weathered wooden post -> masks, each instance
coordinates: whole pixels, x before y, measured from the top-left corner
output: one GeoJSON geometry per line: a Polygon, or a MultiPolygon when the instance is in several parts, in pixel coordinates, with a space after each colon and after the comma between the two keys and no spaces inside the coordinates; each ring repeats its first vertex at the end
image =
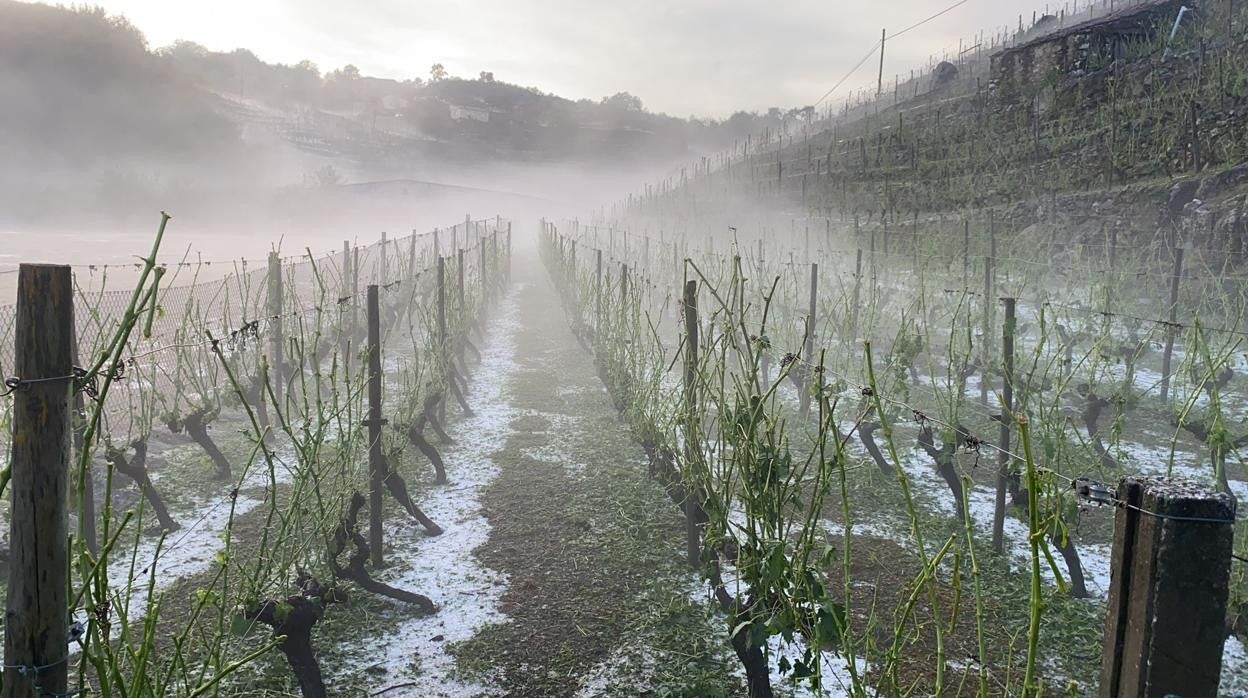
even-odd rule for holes
{"type": "Polygon", "coordinates": [[[491,271],[493,295],[497,296],[502,291],[501,279],[498,234],[496,230],[491,236],[490,241],[492,266],[491,271]]]}
{"type": "Polygon", "coordinates": [[[1005,306],[1002,340],[1002,366],[1003,378],[1002,403],[1000,417],[997,483],[992,530],[992,549],[998,554],[1003,552],[1004,540],[1003,533],[1006,510],[1006,498],[1011,476],[1012,459],[1008,453],[1010,449],[1011,426],[1013,422],[1014,336],[1016,321],[1016,299],[1012,298],[1001,299],[1005,306]]]}
{"type": "MultiPolygon", "coordinates": [[[[457,251],[457,322],[461,332],[465,332],[464,328],[467,320],[466,306],[465,272],[464,253],[464,249],[460,247],[457,251]]],[[[460,351],[460,355],[461,361],[463,356],[463,349],[461,344],[460,351]]]]}
{"type": "MultiPolygon", "coordinates": [[[[436,345],[437,359],[446,388],[450,390],[450,382],[454,380],[451,375],[447,350],[446,294],[445,289],[445,258],[438,256],[436,264],[436,300],[437,310],[436,314],[437,328],[436,345]]],[[[445,424],[446,406],[446,399],[439,401],[439,416],[441,423],[445,424]]]]}
{"type": "Polygon", "coordinates": [[[1171,695],[1195,698],[1217,697],[1226,631],[1226,615],[1236,502],[1228,495],[1187,481],[1128,477],[1118,486],[1117,497],[1120,504],[1116,513],[1099,694],[1103,698],[1162,698],[1171,695]]]}
{"type": "Polygon", "coordinates": [[[626,263],[621,262],[620,293],[621,313],[624,313],[627,307],[629,280],[629,269],[626,263]]]}
{"type": "Polygon", "coordinates": [[[1194,172],[1200,172],[1202,164],[1202,159],[1199,136],[1198,123],[1198,114],[1200,107],[1195,101],[1190,103],[1189,116],[1190,140],[1191,147],[1192,167],[1194,172]]]}
{"type": "Polygon", "coordinates": [[[980,404],[987,406],[990,377],[989,367],[991,354],[991,329],[994,323],[993,311],[994,307],[993,299],[994,295],[994,272],[996,252],[996,244],[992,212],[989,211],[989,250],[984,259],[983,300],[982,306],[983,312],[983,338],[981,348],[982,353],[980,383],[980,404]]]}
{"type": "Polygon", "coordinates": [[[359,246],[352,246],[351,281],[351,290],[349,303],[350,307],[350,336],[354,342],[359,336],[358,319],[358,306],[360,267],[359,246]]]}
{"type": "Polygon", "coordinates": [[[489,286],[490,280],[487,271],[487,255],[484,243],[478,243],[479,263],[479,271],[480,292],[481,296],[480,301],[480,309],[483,314],[486,305],[489,293],[489,286]]]}
{"type": "MultiPolygon", "coordinates": [[[[686,336],[684,363],[684,388],[686,419],[685,447],[686,457],[690,462],[700,462],[701,439],[697,411],[697,376],[699,351],[698,344],[699,326],[697,302],[697,280],[688,280],[685,284],[683,304],[686,336]]],[[[701,504],[698,500],[698,485],[689,478],[682,483],[685,497],[683,505],[686,521],[686,536],[687,556],[689,564],[696,568],[700,566],[701,558],[700,527],[701,504]]]]}
{"type": "Polygon", "coordinates": [[[861,295],[862,267],[863,259],[863,251],[860,246],[856,251],[852,308],[850,308],[851,316],[851,339],[855,342],[858,336],[861,295]]]}
{"type": "Polygon", "coordinates": [[[964,291],[969,291],[970,245],[969,219],[964,219],[963,252],[963,287],[964,291]]]}
{"type": "Polygon", "coordinates": [[[378,261],[378,275],[377,284],[382,286],[386,285],[388,281],[387,276],[388,271],[387,267],[388,245],[387,234],[384,230],[381,234],[380,245],[380,257],[378,261]]]}
{"type": "Polygon", "coordinates": [[[1161,401],[1166,401],[1169,396],[1173,351],[1177,331],[1177,321],[1178,301],[1184,254],[1184,247],[1176,247],[1174,266],[1171,277],[1168,320],[1166,327],[1166,337],[1163,358],[1161,386],[1161,401]]]}
{"type": "Polygon", "coordinates": [[[408,267],[406,273],[406,280],[410,281],[414,279],[417,273],[417,236],[414,229],[410,238],[408,258],[408,267]]]}
{"type": "Polygon", "coordinates": [[[68,609],[67,593],[69,568],[67,498],[70,453],[73,331],[73,288],[71,267],[59,265],[22,264],[19,268],[16,317],[14,371],[19,384],[13,391],[11,470],[10,554],[5,633],[3,698],[27,698],[38,695],[67,695],[68,609]]]}
{"type": "Polygon", "coordinates": [[[600,333],[602,325],[602,251],[599,247],[596,251],[595,301],[595,320],[594,329],[595,339],[597,339],[600,333]]]}
{"type": "MultiPolygon", "coordinates": [[[[284,366],[284,340],[282,319],[283,293],[282,264],[277,252],[273,251],[268,255],[267,288],[267,311],[269,323],[269,363],[274,383],[274,394],[280,406],[284,393],[284,377],[286,373],[284,366]]],[[[262,389],[260,399],[264,399],[262,389]]]]}
{"type": "Polygon", "coordinates": [[[805,326],[805,364],[801,370],[801,391],[799,397],[799,405],[800,415],[805,418],[809,416],[811,383],[814,377],[816,334],[818,267],[818,263],[810,263],[810,285],[809,306],[805,326]]]}
{"type": "Polygon", "coordinates": [[[381,567],[383,563],[383,496],[386,467],[382,446],[381,429],[387,423],[381,416],[382,396],[381,343],[378,286],[374,284],[367,287],[368,374],[368,418],[364,422],[369,434],[369,462],[370,484],[369,507],[369,535],[370,559],[373,567],[381,567]]]}
{"type": "Polygon", "coordinates": [[[343,369],[349,371],[350,365],[350,346],[351,338],[346,316],[344,317],[345,310],[342,309],[342,304],[350,302],[350,298],[353,294],[352,285],[352,257],[349,241],[344,241],[343,246],[342,277],[340,304],[340,346],[343,369]]]}

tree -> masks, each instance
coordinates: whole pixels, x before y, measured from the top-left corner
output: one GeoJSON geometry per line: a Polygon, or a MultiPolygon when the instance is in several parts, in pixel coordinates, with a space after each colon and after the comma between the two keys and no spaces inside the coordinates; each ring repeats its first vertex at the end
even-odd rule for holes
{"type": "Polygon", "coordinates": [[[436,82],[447,78],[448,74],[443,64],[439,63],[432,64],[430,71],[430,82],[436,82]]]}
{"type": "Polygon", "coordinates": [[[482,82],[487,82],[491,83],[495,81],[494,75],[492,71],[481,71],[479,75],[479,80],[482,82]]]}
{"type": "Polygon", "coordinates": [[[604,106],[622,111],[643,111],[643,104],[641,99],[626,92],[619,92],[614,95],[602,98],[601,103],[604,106]]]}
{"type": "Polygon", "coordinates": [[[295,70],[315,76],[319,79],[320,75],[320,70],[316,63],[306,59],[301,61],[294,66],[295,70]]]}

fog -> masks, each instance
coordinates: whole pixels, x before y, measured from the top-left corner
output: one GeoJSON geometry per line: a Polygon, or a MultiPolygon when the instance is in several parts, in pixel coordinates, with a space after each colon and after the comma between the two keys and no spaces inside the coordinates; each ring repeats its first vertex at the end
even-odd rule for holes
{"type": "MultiPolygon", "coordinates": [[[[38,258],[82,264],[113,264],[129,260],[163,208],[175,216],[166,249],[187,250],[204,259],[260,256],[279,243],[283,249],[319,248],[447,224],[470,212],[528,219],[587,214],[700,158],[735,148],[747,138],[788,127],[874,37],[884,13],[853,7],[823,23],[796,19],[826,16],[831,10],[811,5],[784,14],[745,5],[692,5],[675,9],[646,4],[633,8],[566,6],[553,13],[523,6],[465,5],[425,13],[384,1],[341,12],[279,3],[217,4],[195,8],[170,3],[106,2],[100,9],[70,9],[0,0],[0,209],[3,262],[38,258]],[[663,112],[703,114],[706,118],[676,119],[663,112]]],[[[938,53],[967,27],[1005,22],[1017,7],[971,5],[890,49],[889,65],[910,66],[938,53]]],[[[891,9],[921,18],[928,8],[908,0],[891,9]]]]}

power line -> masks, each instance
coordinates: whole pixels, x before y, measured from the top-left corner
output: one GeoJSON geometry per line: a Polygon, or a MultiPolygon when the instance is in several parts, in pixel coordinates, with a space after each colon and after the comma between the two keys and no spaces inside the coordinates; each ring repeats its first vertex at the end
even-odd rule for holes
{"type": "MultiPolygon", "coordinates": [[[[855,73],[878,51],[882,49],[884,41],[882,40],[874,43],[869,51],[839,80],[815,102],[813,106],[817,106],[839,88],[855,73]]],[[[891,38],[895,39],[936,19],[969,2],[971,0],[957,0],[959,1],[936,13],[905,28],[892,34],[891,38]]]]}

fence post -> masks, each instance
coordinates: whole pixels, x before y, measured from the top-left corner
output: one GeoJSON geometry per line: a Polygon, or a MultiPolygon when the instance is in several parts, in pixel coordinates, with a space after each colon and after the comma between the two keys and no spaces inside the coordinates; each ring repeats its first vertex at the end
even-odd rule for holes
{"type": "Polygon", "coordinates": [[[407,281],[415,278],[417,271],[417,236],[415,230],[412,231],[408,257],[408,268],[406,274],[407,281]]]}
{"type": "Polygon", "coordinates": [[[862,269],[863,251],[860,246],[856,251],[855,269],[854,276],[853,301],[851,309],[851,340],[856,341],[858,335],[859,311],[861,291],[862,269]]]}
{"type": "Polygon", "coordinates": [[[369,510],[369,540],[371,564],[376,568],[383,566],[383,492],[386,469],[381,440],[382,427],[387,422],[381,417],[382,401],[381,342],[378,285],[367,286],[368,372],[368,417],[364,424],[368,427],[369,439],[369,461],[370,483],[369,510]]]}
{"type": "MultiPolygon", "coordinates": [[[[269,361],[274,378],[275,398],[281,403],[284,392],[284,340],[281,317],[283,304],[283,285],[281,260],[276,251],[271,251],[268,257],[268,267],[267,310],[270,332],[269,361]]],[[[263,393],[259,399],[263,400],[263,393]]]]}
{"type": "Polygon", "coordinates": [[[487,273],[487,257],[484,243],[479,243],[479,255],[480,259],[479,268],[481,289],[481,310],[484,311],[487,301],[489,290],[489,276],[487,273]]]}
{"type": "Polygon", "coordinates": [[[70,453],[73,325],[73,286],[70,266],[22,264],[19,269],[16,317],[14,373],[21,380],[32,381],[13,391],[11,479],[10,553],[5,635],[3,698],[67,694],[68,602],[67,593],[69,572],[67,498],[70,453]]]}
{"type": "Polygon", "coordinates": [[[458,306],[457,319],[462,333],[466,320],[466,300],[465,277],[464,250],[462,247],[457,250],[457,302],[458,306]]]}
{"type": "Polygon", "coordinates": [[[1190,483],[1130,477],[1123,479],[1116,495],[1121,504],[1116,513],[1099,694],[1103,698],[1135,697],[1160,698],[1167,695],[1210,696],[1218,695],[1223,650],[1235,511],[1235,502],[1229,495],[1190,483]]]}
{"type": "MultiPolygon", "coordinates": [[[[450,374],[449,358],[447,349],[448,343],[447,339],[445,278],[445,259],[441,255],[437,259],[436,286],[437,306],[437,357],[439,366],[443,373],[443,381],[448,384],[454,379],[450,374]]],[[[439,401],[439,413],[440,421],[445,424],[446,405],[447,399],[439,401]]]]}
{"type": "Polygon", "coordinates": [[[511,277],[511,244],[512,224],[509,220],[506,230],[506,243],[505,250],[507,265],[505,270],[504,279],[509,282],[511,277]]]}
{"type": "Polygon", "coordinates": [[[360,269],[359,246],[352,246],[351,280],[350,307],[350,331],[352,340],[354,340],[359,336],[358,319],[358,293],[359,287],[360,269]]]}
{"type": "Polygon", "coordinates": [[[989,388],[989,376],[988,367],[990,363],[991,349],[991,331],[994,321],[993,315],[994,277],[996,246],[992,212],[989,211],[989,251],[984,260],[983,299],[983,340],[981,349],[983,356],[981,363],[982,367],[980,379],[980,403],[986,407],[989,388]]]}
{"type": "Polygon", "coordinates": [[[621,262],[621,268],[620,287],[621,313],[625,312],[624,310],[627,306],[628,289],[629,281],[629,270],[627,264],[621,262]]]}
{"type": "Polygon", "coordinates": [[[596,251],[595,303],[595,339],[601,330],[602,322],[602,252],[599,247],[596,251]]]}
{"type": "Polygon", "coordinates": [[[1193,172],[1199,172],[1201,168],[1201,153],[1198,126],[1198,117],[1199,105],[1194,101],[1190,104],[1189,115],[1189,124],[1193,172]]]}
{"type": "MultiPolygon", "coordinates": [[[[351,302],[350,297],[354,294],[351,285],[352,274],[351,270],[352,258],[349,241],[344,241],[343,248],[341,303],[351,302]]],[[[344,370],[349,370],[350,362],[350,346],[351,338],[346,321],[342,314],[343,310],[340,314],[340,324],[342,328],[340,335],[342,362],[344,370]]]]}
{"type": "Polygon", "coordinates": [[[1168,323],[1166,327],[1166,338],[1163,359],[1161,386],[1161,401],[1166,401],[1169,396],[1169,392],[1173,352],[1177,323],[1178,300],[1184,253],[1184,247],[1176,247],[1175,252],[1175,261],[1172,273],[1169,298],[1169,306],[1168,323]]]}
{"type": "Polygon", "coordinates": [[[969,223],[969,219],[964,218],[963,255],[963,291],[969,291],[969,274],[970,258],[969,245],[970,238],[969,223]]]}
{"type": "Polygon", "coordinates": [[[388,247],[387,232],[381,232],[380,247],[380,256],[378,263],[379,274],[376,283],[383,286],[387,284],[387,265],[388,247]]]}
{"type": "MultiPolygon", "coordinates": [[[[696,454],[700,448],[698,429],[694,428],[697,418],[697,392],[696,388],[699,352],[698,343],[699,325],[697,303],[697,280],[689,280],[685,283],[684,298],[684,317],[686,334],[684,376],[684,387],[687,419],[685,439],[686,457],[693,460],[690,454],[696,454]]],[[[686,478],[683,484],[685,498],[683,503],[686,521],[686,539],[688,563],[695,568],[700,565],[701,553],[699,522],[700,504],[697,500],[697,484],[686,478]]]]}
{"type": "Polygon", "coordinates": [[[1003,552],[1004,539],[1003,534],[1007,491],[1009,486],[1011,459],[1009,455],[1013,405],[1014,355],[1014,334],[1016,322],[1016,298],[1005,298],[1001,300],[1005,306],[1002,340],[1003,378],[1002,403],[1000,417],[997,483],[992,530],[992,550],[997,553],[1003,552]]]}
{"type": "Polygon", "coordinates": [[[815,357],[818,267],[818,263],[810,263],[810,289],[808,315],[806,319],[805,336],[805,365],[802,372],[803,377],[801,393],[799,399],[800,415],[808,418],[810,409],[810,384],[814,376],[814,368],[815,357]]]}

